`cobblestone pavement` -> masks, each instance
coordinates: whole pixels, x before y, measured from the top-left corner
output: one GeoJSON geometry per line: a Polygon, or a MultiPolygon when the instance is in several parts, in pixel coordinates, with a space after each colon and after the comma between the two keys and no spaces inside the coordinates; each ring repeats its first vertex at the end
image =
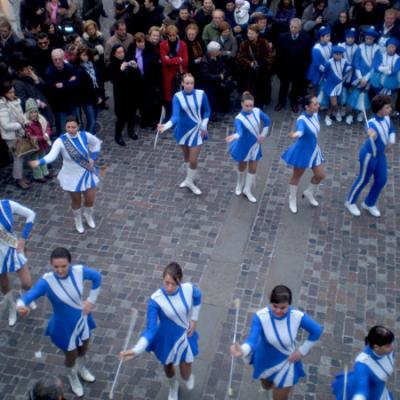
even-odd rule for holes
{"type": "MultiPolygon", "coordinates": [[[[75,234],[68,198],[60,189],[56,180],[46,185],[35,184],[31,191],[21,192],[9,180],[9,169],[0,170],[0,198],[12,198],[34,209],[38,215],[28,247],[28,258],[35,280],[48,269],[49,251],[57,245],[71,248],[75,260],[101,270],[104,278],[101,294],[94,314],[97,324],[91,349],[89,366],[97,375],[96,383],[85,386],[85,399],[107,399],[117,363],[116,354],[122,349],[132,306],[140,310],[135,331],[135,339],[143,327],[147,297],[159,287],[162,268],[173,259],[183,264],[186,280],[200,282],[223,225],[227,223],[225,215],[233,196],[235,173],[223,141],[232,116],[227,116],[210,128],[210,138],[201,156],[199,185],[204,194],[198,197],[176,187],[184,175],[180,152],[169,134],[162,137],[156,150],[152,148],[153,132],[139,131],[140,141],[127,140],[127,148],[121,148],[112,141],[114,119],[111,112],[101,114],[103,151],[108,167],[99,191],[96,206],[97,229],[81,235],[75,234]]],[[[343,201],[355,175],[358,148],[363,139],[358,125],[348,128],[341,124],[322,131],[320,143],[327,160],[327,178],[319,193],[321,207],[312,211],[306,248],[302,249],[306,261],[298,266],[303,275],[298,304],[326,327],[323,339],[306,360],[307,380],[296,388],[293,399],[329,399],[330,378],[362,348],[362,340],[368,327],[376,323],[383,323],[400,332],[400,281],[398,244],[399,240],[400,210],[396,202],[400,176],[399,149],[389,155],[389,181],[379,204],[384,217],[377,219],[364,215],[356,220],[343,211],[343,201]]],[[[226,301],[227,315],[223,321],[216,352],[210,363],[201,399],[225,399],[230,359],[227,349],[233,329],[234,312],[230,309],[233,298],[241,298],[240,335],[247,333],[253,311],[267,304],[266,282],[275,251],[279,245],[278,232],[282,225],[282,215],[287,212],[287,183],[290,171],[279,162],[279,155],[291,141],[286,134],[294,122],[294,115],[288,111],[270,114],[275,122],[273,133],[266,146],[266,157],[273,158],[265,182],[258,181],[258,185],[265,185],[254,221],[243,221],[253,226],[242,256],[232,268],[237,268],[237,279],[226,301]]],[[[61,355],[43,334],[50,310],[47,300],[41,298],[38,309],[9,329],[4,316],[0,320],[0,396],[4,400],[22,400],[33,381],[48,373],[64,374],[61,355]]],[[[164,384],[162,370],[152,355],[146,355],[122,369],[115,399],[155,399],[164,384]]],[[[241,399],[252,399],[243,392],[245,366],[239,361],[235,369],[234,388],[241,399]]],[[[396,375],[389,383],[399,397],[400,371],[398,363],[396,375]]],[[[294,215],[292,223],[297,225],[301,221],[294,215]]],[[[18,281],[12,276],[14,288],[18,287],[18,281]]],[[[252,206],[243,199],[244,207],[252,206]]]]}

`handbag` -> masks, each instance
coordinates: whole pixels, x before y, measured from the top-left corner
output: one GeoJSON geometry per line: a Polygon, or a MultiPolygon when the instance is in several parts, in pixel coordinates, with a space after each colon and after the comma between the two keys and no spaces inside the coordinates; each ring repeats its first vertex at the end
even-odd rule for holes
{"type": "Polygon", "coordinates": [[[39,147],[38,144],[37,139],[29,136],[24,136],[26,137],[21,137],[17,138],[16,144],[15,147],[15,155],[18,157],[22,157],[35,152],[39,151],[39,147]]]}

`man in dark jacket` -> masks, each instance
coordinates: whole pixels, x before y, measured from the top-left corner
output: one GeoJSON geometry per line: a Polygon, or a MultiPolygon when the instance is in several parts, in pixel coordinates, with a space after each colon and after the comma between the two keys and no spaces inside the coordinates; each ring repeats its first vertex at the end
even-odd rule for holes
{"type": "Polygon", "coordinates": [[[161,26],[164,19],[163,12],[164,11],[163,7],[158,4],[158,0],[144,0],[143,5],[140,6],[137,13],[132,13],[127,20],[128,33],[134,34],[140,32],[147,34],[149,30],[152,26],[161,26]]]}
{"type": "Polygon", "coordinates": [[[103,0],[83,0],[82,3],[82,13],[81,13],[83,21],[92,20],[96,23],[98,28],[100,28],[100,18],[103,13],[104,13],[103,4],[103,0]]]}
{"type": "Polygon", "coordinates": [[[79,90],[79,84],[78,75],[75,67],[68,63],[64,62],[64,51],[60,49],[54,49],[52,52],[52,65],[50,65],[46,71],[47,92],[56,118],[57,134],[59,135],[63,133],[65,129],[65,122],[68,115],[74,115],[78,118],[79,90]]]}
{"type": "Polygon", "coordinates": [[[278,76],[280,80],[280,86],[278,102],[274,110],[278,111],[285,107],[289,91],[289,86],[291,86],[289,97],[290,99],[292,111],[296,113],[299,111],[298,103],[300,98],[305,95],[307,82],[306,77],[307,68],[310,62],[312,43],[310,37],[305,33],[301,32],[301,19],[295,18],[290,21],[290,32],[282,34],[277,44],[276,53],[276,68],[278,76]]]}
{"type": "Polygon", "coordinates": [[[49,37],[45,32],[38,33],[36,47],[29,52],[28,57],[31,64],[34,68],[37,73],[41,78],[45,78],[45,72],[52,62],[51,57],[52,47],[51,49],[49,37]]]}
{"type": "Polygon", "coordinates": [[[27,59],[19,59],[15,66],[16,76],[13,83],[17,97],[21,100],[21,106],[25,112],[25,103],[30,98],[34,99],[38,105],[40,113],[48,120],[52,127],[54,127],[55,121],[54,115],[47,99],[44,94],[46,87],[44,80],[37,75],[27,59]]]}

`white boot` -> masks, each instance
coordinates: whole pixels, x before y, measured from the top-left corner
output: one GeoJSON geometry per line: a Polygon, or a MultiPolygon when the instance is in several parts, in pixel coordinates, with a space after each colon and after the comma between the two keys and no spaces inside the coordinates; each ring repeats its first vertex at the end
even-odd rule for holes
{"type": "Polygon", "coordinates": [[[243,188],[245,181],[246,172],[237,170],[237,182],[235,190],[235,194],[238,196],[242,194],[243,188]]]}
{"type": "Polygon", "coordinates": [[[335,115],[335,118],[337,122],[341,122],[342,120],[342,115],[340,110],[338,110],[335,115]]]}
{"type": "Polygon", "coordinates": [[[186,386],[188,390],[193,390],[195,383],[195,377],[192,372],[188,379],[184,381],[185,385],[186,386]]]}
{"type": "Polygon", "coordinates": [[[326,115],[325,120],[326,127],[327,126],[331,126],[332,124],[332,120],[330,116],[328,115],[326,115]]]}
{"type": "Polygon", "coordinates": [[[318,184],[316,184],[310,183],[308,187],[303,193],[303,197],[306,197],[312,206],[317,207],[319,206],[319,204],[317,200],[316,200],[314,196],[318,187],[318,184]]]}
{"type": "Polygon", "coordinates": [[[251,203],[256,203],[257,200],[256,199],[251,192],[252,188],[255,184],[256,176],[255,174],[251,174],[248,172],[247,171],[245,185],[243,191],[243,193],[251,203]]]}
{"type": "Polygon", "coordinates": [[[363,112],[359,112],[357,115],[357,121],[359,122],[363,122],[364,120],[364,116],[363,112]]]}
{"type": "Polygon", "coordinates": [[[72,392],[78,397],[83,397],[83,388],[78,376],[77,371],[77,367],[76,364],[73,368],[69,368],[69,371],[67,376],[71,387],[72,392]]]}
{"type": "Polygon", "coordinates": [[[84,207],[83,211],[83,215],[88,225],[91,229],[95,229],[96,227],[96,225],[93,216],[93,212],[94,208],[93,206],[91,207],[84,207]]]}
{"type": "Polygon", "coordinates": [[[11,327],[15,325],[17,320],[17,315],[16,304],[12,291],[10,291],[5,295],[5,299],[8,305],[9,313],[9,326],[11,327]]]}
{"type": "Polygon", "coordinates": [[[297,213],[297,186],[295,185],[289,185],[289,208],[292,213],[297,213]]]}
{"type": "Polygon", "coordinates": [[[200,189],[195,185],[194,181],[196,174],[196,170],[192,169],[189,166],[187,170],[187,175],[185,179],[179,186],[181,188],[187,187],[189,189],[196,195],[201,195],[202,193],[200,189]]]}
{"type": "Polygon", "coordinates": [[[74,209],[72,210],[74,217],[76,231],[77,230],[79,234],[84,233],[84,229],[82,221],[82,214],[81,209],[78,209],[74,210],[74,209]]]}
{"type": "Polygon", "coordinates": [[[351,125],[353,122],[353,115],[350,114],[346,116],[345,120],[346,124],[351,125]]]}
{"type": "Polygon", "coordinates": [[[179,385],[179,381],[175,378],[170,378],[169,381],[169,391],[168,400],[178,400],[179,385]]]}
{"type": "Polygon", "coordinates": [[[92,383],[95,382],[96,378],[95,377],[86,367],[84,363],[85,362],[85,358],[83,357],[78,357],[76,361],[77,371],[80,377],[86,382],[92,383]]]}
{"type": "Polygon", "coordinates": [[[379,209],[375,206],[368,206],[364,201],[361,205],[361,207],[369,212],[372,216],[376,217],[380,217],[381,215],[381,213],[379,209]]]}
{"type": "Polygon", "coordinates": [[[352,215],[357,217],[361,215],[361,213],[359,209],[355,203],[353,204],[352,204],[347,201],[345,202],[345,206],[347,209],[352,215]]]}

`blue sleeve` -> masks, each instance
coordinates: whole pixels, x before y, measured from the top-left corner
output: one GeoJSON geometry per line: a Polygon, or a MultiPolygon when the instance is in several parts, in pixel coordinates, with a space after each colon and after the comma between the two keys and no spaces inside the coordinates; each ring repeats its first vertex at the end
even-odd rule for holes
{"type": "Polygon", "coordinates": [[[377,70],[382,63],[383,59],[380,51],[377,51],[375,54],[372,65],[373,68],[377,70]]]}
{"type": "Polygon", "coordinates": [[[147,340],[150,344],[153,340],[157,332],[158,326],[158,313],[159,307],[157,303],[153,300],[151,298],[148,302],[147,309],[147,316],[146,329],[142,332],[141,336],[147,339],[147,340]]]}
{"type": "Polygon", "coordinates": [[[369,399],[369,372],[368,368],[365,364],[358,362],[356,362],[354,372],[354,380],[355,388],[354,395],[361,395],[365,396],[366,399],[369,399]]]}
{"type": "Polygon", "coordinates": [[[243,126],[240,120],[236,119],[234,120],[235,132],[233,133],[237,133],[241,138],[243,135],[243,126]]]}
{"type": "Polygon", "coordinates": [[[45,279],[41,278],[40,278],[32,288],[24,294],[21,298],[24,303],[27,307],[30,303],[38,298],[47,294],[48,285],[45,279]]]}
{"type": "Polygon", "coordinates": [[[193,306],[197,306],[201,304],[202,300],[202,294],[199,288],[195,285],[193,285],[193,306]]]}
{"type": "Polygon", "coordinates": [[[204,92],[202,100],[202,106],[201,104],[202,110],[202,119],[209,119],[211,115],[211,110],[207,96],[205,92],[204,92]]]}
{"type": "Polygon", "coordinates": [[[245,342],[247,344],[248,344],[251,348],[253,352],[257,344],[262,331],[262,328],[261,323],[257,315],[254,315],[251,327],[250,332],[245,342]]]}
{"type": "Polygon", "coordinates": [[[269,127],[270,125],[270,118],[262,111],[260,111],[260,117],[263,122],[265,127],[269,127]]]}
{"type": "Polygon", "coordinates": [[[173,109],[172,115],[170,121],[171,121],[173,126],[178,122],[181,108],[180,103],[176,95],[174,95],[172,103],[172,111],[173,109]]]}
{"type": "Polygon", "coordinates": [[[92,160],[96,161],[100,153],[99,151],[94,151],[96,152],[92,152],[90,155],[91,159],[94,159],[92,160]]]}
{"type": "Polygon", "coordinates": [[[101,285],[101,279],[102,281],[101,273],[91,268],[84,266],[83,269],[83,279],[92,281],[92,288],[93,290],[98,289],[101,285]]]}
{"type": "Polygon", "coordinates": [[[301,132],[302,136],[304,134],[306,130],[306,126],[304,121],[301,119],[297,119],[296,123],[295,132],[301,132]]]}
{"type": "Polygon", "coordinates": [[[398,59],[395,64],[393,68],[392,74],[397,74],[400,70],[400,59],[398,59]]]}
{"type": "Polygon", "coordinates": [[[319,70],[321,66],[325,68],[326,64],[326,60],[318,49],[314,48],[312,51],[313,60],[315,60],[315,64],[318,66],[319,70]]]}
{"type": "Polygon", "coordinates": [[[300,327],[307,331],[309,335],[307,340],[312,341],[317,341],[320,337],[322,335],[323,329],[321,325],[319,324],[306,314],[302,317],[300,324],[300,327]]]}

